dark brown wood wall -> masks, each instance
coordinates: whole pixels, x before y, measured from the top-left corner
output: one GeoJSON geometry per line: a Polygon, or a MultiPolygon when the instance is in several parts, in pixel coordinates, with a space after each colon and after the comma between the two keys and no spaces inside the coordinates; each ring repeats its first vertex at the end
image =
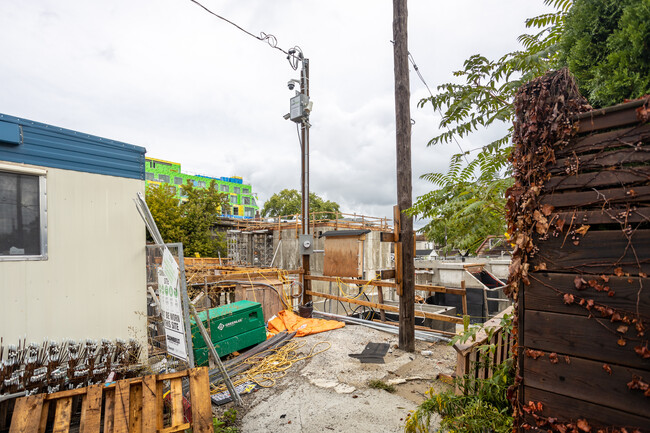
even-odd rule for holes
{"type": "MultiPolygon", "coordinates": [[[[530,285],[523,286],[519,305],[521,360],[523,386],[520,395],[523,404],[542,402],[542,410],[536,419],[528,413],[524,420],[533,426],[550,417],[556,423],[585,421],[595,430],[606,427],[650,430],[650,391],[629,388],[650,383],[650,353],[647,349],[650,317],[650,216],[650,126],[646,99],[581,115],[578,135],[563,149],[556,151],[556,161],[548,168],[551,175],[540,194],[540,203],[552,206],[550,214],[546,217],[549,230],[536,236],[535,245],[539,248],[531,263],[530,285]]],[[[553,423],[541,427],[546,431],[553,423]]]]}

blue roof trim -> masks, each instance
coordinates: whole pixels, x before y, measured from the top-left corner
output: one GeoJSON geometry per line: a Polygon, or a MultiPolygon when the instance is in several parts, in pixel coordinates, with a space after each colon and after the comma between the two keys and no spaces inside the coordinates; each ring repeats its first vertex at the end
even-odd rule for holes
{"type": "Polygon", "coordinates": [[[9,145],[0,141],[0,160],[41,166],[143,180],[145,179],[145,148],[113,140],[3,114],[0,113],[0,123],[20,125],[22,129],[22,143],[9,145]]]}

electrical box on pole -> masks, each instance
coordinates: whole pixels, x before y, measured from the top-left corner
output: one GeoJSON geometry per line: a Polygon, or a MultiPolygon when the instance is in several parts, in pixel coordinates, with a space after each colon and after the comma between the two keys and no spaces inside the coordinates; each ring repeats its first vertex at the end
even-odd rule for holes
{"type": "Polygon", "coordinates": [[[290,120],[295,122],[300,123],[308,118],[311,104],[307,95],[299,93],[290,99],[290,120]]]}

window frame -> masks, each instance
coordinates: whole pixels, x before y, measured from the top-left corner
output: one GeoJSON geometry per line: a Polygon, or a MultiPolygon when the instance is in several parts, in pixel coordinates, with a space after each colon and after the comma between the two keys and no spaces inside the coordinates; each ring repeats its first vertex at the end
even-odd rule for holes
{"type": "Polygon", "coordinates": [[[43,261],[48,260],[47,205],[47,170],[44,169],[10,165],[11,164],[0,163],[0,172],[11,173],[23,175],[37,176],[39,179],[39,230],[40,255],[0,255],[0,262],[9,261],[43,261]]]}

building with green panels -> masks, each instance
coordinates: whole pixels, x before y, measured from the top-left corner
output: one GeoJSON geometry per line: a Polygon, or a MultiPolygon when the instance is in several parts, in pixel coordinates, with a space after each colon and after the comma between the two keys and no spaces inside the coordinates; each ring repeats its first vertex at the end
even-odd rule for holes
{"type": "Polygon", "coordinates": [[[181,163],[146,157],[145,166],[146,185],[157,185],[164,184],[174,187],[178,198],[182,200],[183,196],[180,186],[191,182],[195,188],[204,188],[209,186],[211,181],[214,180],[220,192],[228,194],[231,207],[229,214],[223,214],[224,216],[243,219],[247,219],[254,218],[259,211],[259,207],[255,196],[252,192],[252,188],[250,184],[244,184],[241,177],[220,177],[220,178],[198,175],[193,175],[181,172],[181,163]]]}

